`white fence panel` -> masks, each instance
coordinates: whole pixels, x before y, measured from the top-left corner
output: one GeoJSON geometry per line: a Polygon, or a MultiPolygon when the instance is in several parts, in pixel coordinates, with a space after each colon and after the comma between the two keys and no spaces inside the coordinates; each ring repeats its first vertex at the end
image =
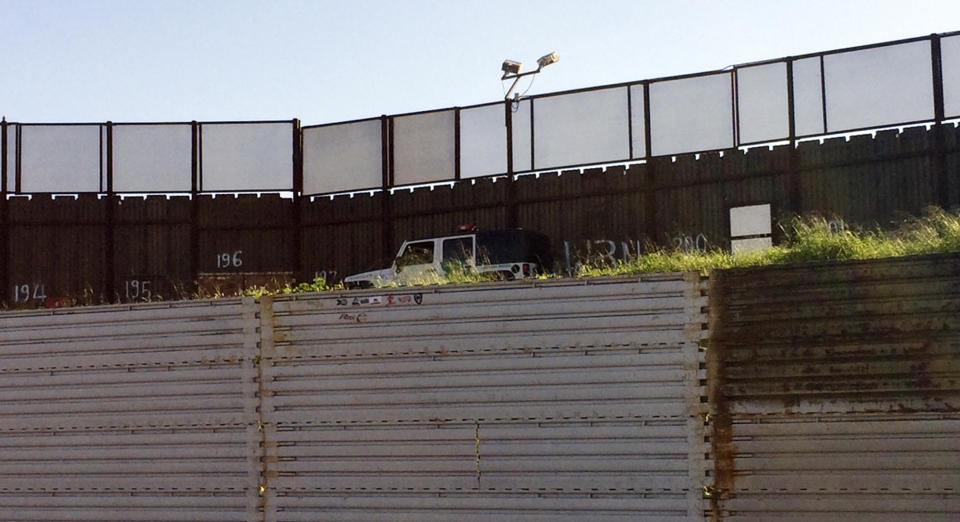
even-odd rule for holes
{"type": "Polygon", "coordinates": [[[514,520],[520,517],[541,520],[702,518],[705,471],[700,376],[703,305],[700,278],[675,275],[650,280],[616,279],[593,282],[520,283],[277,298],[263,303],[262,330],[263,419],[267,442],[267,520],[514,520]]]}
{"type": "Polygon", "coordinates": [[[304,190],[305,194],[316,194],[342,192],[381,187],[383,178],[382,167],[382,122],[378,119],[328,126],[308,128],[303,129],[303,150],[304,190]]]}
{"type": "Polygon", "coordinates": [[[0,489],[0,520],[119,520],[216,521],[257,520],[260,442],[256,421],[256,306],[251,300],[227,299],[214,302],[171,303],[6,313],[0,319],[0,489]]]}

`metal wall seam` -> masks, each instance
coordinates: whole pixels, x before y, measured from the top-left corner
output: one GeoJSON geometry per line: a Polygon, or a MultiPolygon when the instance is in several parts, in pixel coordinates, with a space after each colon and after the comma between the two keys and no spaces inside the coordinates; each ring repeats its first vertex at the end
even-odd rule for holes
{"type": "Polygon", "coordinates": [[[245,418],[247,419],[246,438],[248,464],[247,469],[248,476],[247,485],[247,513],[254,515],[252,519],[262,522],[263,503],[266,482],[262,475],[265,463],[265,446],[263,436],[264,431],[260,419],[262,394],[260,373],[262,337],[261,332],[261,306],[251,297],[243,297],[241,301],[243,325],[243,340],[244,352],[250,355],[243,360],[242,376],[245,418]]]}
{"type": "Polygon", "coordinates": [[[688,493],[688,509],[687,516],[690,520],[702,518],[707,510],[704,500],[711,485],[707,473],[707,455],[709,451],[706,440],[706,423],[708,410],[706,386],[705,354],[702,344],[709,336],[706,310],[708,310],[707,279],[698,273],[692,272],[683,275],[688,284],[685,292],[688,322],[685,329],[687,338],[683,348],[684,375],[686,387],[685,401],[688,407],[687,416],[687,442],[689,450],[689,484],[699,484],[703,487],[692,489],[688,493]]]}
{"type": "Polygon", "coordinates": [[[260,299],[258,315],[260,341],[255,359],[256,365],[257,398],[256,419],[257,436],[260,449],[260,456],[258,464],[259,499],[258,506],[264,521],[274,520],[272,514],[275,509],[269,500],[273,497],[274,480],[270,480],[276,476],[273,465],[277,460],[277,427],[267,421],[265,412],[274,411],[273,394],[270,390],[265,376],[264,367],[274,365],[276,334],[274,329],[272,296],[264,296],[260,299]]]}

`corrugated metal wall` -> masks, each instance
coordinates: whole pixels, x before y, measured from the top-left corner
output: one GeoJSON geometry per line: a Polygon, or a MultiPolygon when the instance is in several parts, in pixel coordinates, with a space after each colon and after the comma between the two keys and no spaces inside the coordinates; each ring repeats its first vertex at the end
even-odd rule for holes
{"type": "Polygon", "coordinates": [[[354,520],[573,520],[702,519],[705,470],[700,338],[705,335],[704,284],[699,278],[675,275],[649,278],[498,284],[287,297],[263,301],[261,367],[266,457],[266,521],[354,520]]]}
{"type": "Polygon", "coordinates": [[[133,305],[2,314],[0,325],[0,521],[94,520],[211,521],[258,520],[260,439],[256,422],[256,391],[257,308],[251,299],[229,299],[160,305],[133,305]]]}
{"type": "Polygon", "coordinates": [[[723,271],[711,274],[711,338],[708,358],[713,412],[712,445],[715,466],[715,514],[721,519],[900,520],[958,520],[960,514],[960,253],[884,260],[723,271]]]}

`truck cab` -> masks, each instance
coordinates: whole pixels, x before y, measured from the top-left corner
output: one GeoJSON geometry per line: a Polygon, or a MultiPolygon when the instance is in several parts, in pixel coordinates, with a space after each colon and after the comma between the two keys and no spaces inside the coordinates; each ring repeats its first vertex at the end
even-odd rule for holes
{"type": "Polygon", "coordinates": [[[529,278],[551,267],[549,239],[541,234],[520,229],[507,230],[461,232],[453,235],[406,241],[402,244],[390,268],[357,274],[345,278],[344,283],[349,288],[367,288],[394,283],[403,285],[427,282],[446,276],[453,268],[510,280],[529,278]]]}

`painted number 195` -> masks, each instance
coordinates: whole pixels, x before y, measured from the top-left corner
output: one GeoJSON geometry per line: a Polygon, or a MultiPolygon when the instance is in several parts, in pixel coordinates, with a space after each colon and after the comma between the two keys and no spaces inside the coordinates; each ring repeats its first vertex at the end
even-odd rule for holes
{"type": "Polygon", "coordinates": [[[152,282],[149,280],[125,280],[125,295],[128,300],[136,300],[141,299],[146,300],[150,300],[152,296],[151,288],[152,282]]]}

